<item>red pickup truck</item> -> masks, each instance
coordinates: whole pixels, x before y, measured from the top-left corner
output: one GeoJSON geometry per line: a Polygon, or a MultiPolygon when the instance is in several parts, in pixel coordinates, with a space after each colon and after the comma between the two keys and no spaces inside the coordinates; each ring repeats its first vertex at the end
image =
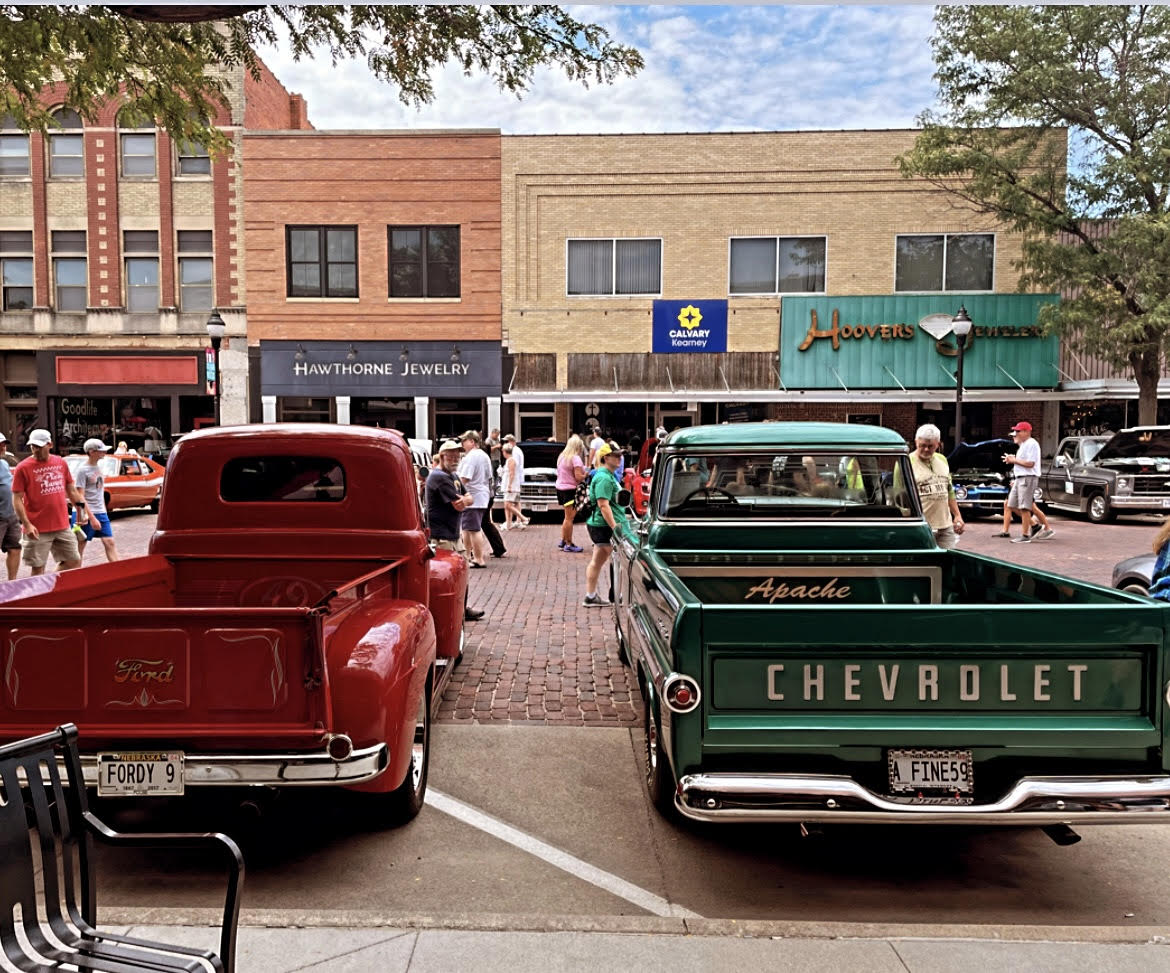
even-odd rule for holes
{"type": "Polygon", "coordinates": [[[80,726],[85,777],[102,795],[163,796],[202,786],[339,786],[367,792],[363,799],[386,825],[410,820],[422,806],[427,777],[431,709],[461,651],[467,575],[462,557],[430,547],[408,443],[396,432],[350,426],[266,425],[218,429],[188,434],[170,455],[156,531],[147,556],[0,584],[0,741],[29,736],[68,721],[80,726]]]}

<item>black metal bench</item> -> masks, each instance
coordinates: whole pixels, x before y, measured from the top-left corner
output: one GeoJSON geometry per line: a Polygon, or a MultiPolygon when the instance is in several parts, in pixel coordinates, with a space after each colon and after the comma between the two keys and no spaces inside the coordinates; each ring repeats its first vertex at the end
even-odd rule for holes
{"type": "Polygon", "coordinates": [[[51,969],[137,973],[145,971],[234,971],[240,885],[245,867],[239,847],[223,834],[121,834],[111,830],[89,811],[77,745],[77,727],[67,723],[55,731],[0,747],[0,943],[8,962],[21,971],[51,969]],[[154,942],[96,930],[96,886],[93,857],[93,836],[105,842],[131,846],[205,847],[218,844],[228,851],[229,879],[219,953],[154,942]],[[63,758],[67,786],[63,786],[57,759],[63,758]],[[41,877],[41,895],[37,889],[38,873],[41,877]]]}

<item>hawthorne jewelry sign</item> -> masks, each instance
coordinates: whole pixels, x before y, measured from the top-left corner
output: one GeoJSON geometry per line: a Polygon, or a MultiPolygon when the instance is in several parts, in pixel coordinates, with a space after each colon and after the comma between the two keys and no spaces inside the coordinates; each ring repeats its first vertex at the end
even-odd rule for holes
{"type": "Polygon", "coordinates": [[[261,394],[312,397],[347,395],[417,395],[478,398],[501,394],[501,346],[493,342],[367,342],[261,341],[261,394]]]}

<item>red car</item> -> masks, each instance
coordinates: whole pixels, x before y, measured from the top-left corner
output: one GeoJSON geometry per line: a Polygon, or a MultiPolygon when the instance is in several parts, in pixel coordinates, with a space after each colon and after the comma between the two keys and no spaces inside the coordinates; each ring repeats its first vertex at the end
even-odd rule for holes
{"type": "MultiPolygon", "coordinates": [[[[166,468],[153,460],[130,451],[126,452],[109,453],[99,459],[98,464],[104,478],[105,503],[107,511],[148,506],[157,513],[166,468]]],[[[64,457],[75,480],[79,468],[87,462],[86,455],[75,454],[64,457]]]]}
{"type": "Polygon", "coordinates": [[[626,469],[623,478],[622,487],[630,491],[632,506],[637,516],[642,517],[646,513],[650,495],[653,458],[660,442],[657,438],[651,438],[644,442],[640,450],[637,462],[626,469]]]}

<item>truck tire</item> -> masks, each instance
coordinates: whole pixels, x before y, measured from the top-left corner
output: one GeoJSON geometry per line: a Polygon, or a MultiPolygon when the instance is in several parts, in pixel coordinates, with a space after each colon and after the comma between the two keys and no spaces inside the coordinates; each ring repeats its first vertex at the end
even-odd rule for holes
{"type": "Polygon", "coordinates": [[[386,794],[367,795],[367,799],[375,805],[378,818],[385,827],[398,827],[411,821],[419,812],[424,804],[429,765],[430,731],[431,717],[430,713],[434,674],[433,667],[428,673],[424,691],[419,702],[412,748],[411,762],[404,780],[398,788],[386,794]]]}
{"type": "Polygon", "coordinates": [[[674,802],[676,788],[668,758],[661,750],[658,723],[655,711],[656,707],[651,699],[645,697],[644,714],[646,773],[647,789],[651,802],[663,817],[672,821],[677,819],[677,812],[674,802]]]}
{"type": "Polygon", "coordinates": [[[161,490],[159,494],[153,499],[150,504],[150,509],[153,514],[158,514],[160,506],[161,490]]]}
{"type": "Polygon", "coordinates": [[[1115,515],[1104,492],[1100,491],[1095,491],[1089,495],[1087,505],[1087,515],[1090,522],[1097,524],[1110,522],[1114,519],[1115,515]]]}

